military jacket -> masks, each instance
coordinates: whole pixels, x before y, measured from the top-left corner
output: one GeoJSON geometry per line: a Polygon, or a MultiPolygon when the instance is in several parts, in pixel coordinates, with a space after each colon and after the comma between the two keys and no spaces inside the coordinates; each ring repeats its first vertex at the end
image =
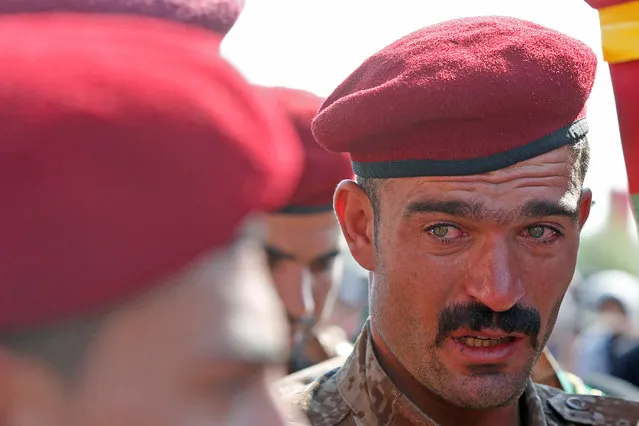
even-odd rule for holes
{"type": "MultiPolygon", "coordinates": [[[[341,367],[335,368],[303,388],[293,386],[289,383],[280,387],[283,392],[290,391],[285,397],[304,412],[312,426],[436,426],[437,424],[408,400],[390,380],[380,366],[374,353],[368,331],[364,329],[354,350],[341,367]]],[[[561,426],[566,425],[639,426],[639,404],[612,397],[567,394],[558,389],[529,382],[519,402],[523,412],[523,426],[561,426]]]]}

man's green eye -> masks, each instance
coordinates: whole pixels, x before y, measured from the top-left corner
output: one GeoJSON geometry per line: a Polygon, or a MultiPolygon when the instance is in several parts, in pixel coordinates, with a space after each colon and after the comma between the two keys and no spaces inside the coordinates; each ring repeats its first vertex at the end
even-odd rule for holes
{"type": "Polygon", "coordinates": [[[446,237],[449,231],[450,226],[439,226],[432,228],[431,233],[437,237],[441,238],[446,237]]]}
{"type": "Polygon", "coordinates": [[[528,234],[533,238],[534,238],[538,239],[543,237],[545,232],[545,227],[541,226],[535,226],[528,228],[528,234]]]}

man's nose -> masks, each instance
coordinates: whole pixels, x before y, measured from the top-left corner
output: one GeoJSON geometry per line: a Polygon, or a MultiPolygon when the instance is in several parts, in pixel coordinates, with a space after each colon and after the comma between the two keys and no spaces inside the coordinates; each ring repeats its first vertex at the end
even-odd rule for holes
{"type": "Polygon", "coordinates": [[[515,305],[523,298],[525,291],[517,270],[517,265],[514,253],[503,236],[496,235],[487,240],[477,251],[474,258],[469,262],[466,283],[466,292],[471,298],[497,312],[507,311],[515,305]]]}
{"type": "Polygon", "coordinates": [[[312,277],[309,271],[295,264],[290,264],[283,268],[278,270],[273,273],[273,283],[281,299],[288,314],[297,319],[314,314],[314,298],[312,292],[312,277]]]}
{"type": "Polygon", "coordinates": [[[303,303],[305,311],[308,315],[313,315],[315,310],[315,302],[313,288],[313,276],[308,268],[302,268],[300,274],[301,272],[300,282],[302,298],[303,303]]]}

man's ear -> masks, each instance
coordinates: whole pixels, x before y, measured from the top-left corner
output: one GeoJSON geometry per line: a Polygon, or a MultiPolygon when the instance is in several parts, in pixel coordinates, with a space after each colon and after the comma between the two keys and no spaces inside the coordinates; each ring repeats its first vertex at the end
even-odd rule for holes
{"type": "Polygon", "coordinates": [[[360,187],[354,182],[350,180],[343,180],[337,187],[334,198],[334,207],[342,232],[349,247],[351,253],[356,261],[365,269],[371,271],[375,269],[374,224],[374,213],[373,208],[368,197],[360,187]]]}
{"type": "Polygon", "coordinates": [[[579,203],[579,220],[580,230],[584,226],[589,216],[592,203],[592,194],[591,190],[587,188],[583,188],[582,191],[579,203]]]}

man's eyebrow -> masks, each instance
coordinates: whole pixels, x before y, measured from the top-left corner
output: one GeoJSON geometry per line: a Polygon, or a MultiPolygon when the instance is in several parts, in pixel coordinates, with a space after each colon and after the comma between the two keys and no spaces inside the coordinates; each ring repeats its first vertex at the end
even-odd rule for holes
{"type": "Polygon", "coordinates": [[[565,203],[542,199],[529,201],[521,207],[520,211],[513,211],[509,212],[499,209],[494,210],[488,209],[482,204],[477,202],[456,200],[446,201],[427,199],[410,202],[404,210],[403,215],[406,220],[416,215],[427,213],[442,213],[452,216],[466,218],[476,220],[491,220],[500,223],[504,223],[516,220],[517,217],[540,218],[545,217],[556,216],[567,217],[573,220],[577,220],[579,216],[579,212],[577,207],[572,207],[565,203]]]}
{"type": "Polygon", "coordinates": [[[327,252],[316,257],[311,261],[311,263],[316,262],[318,262],[334,258],[340,255],[341,251],[338,249],[336,249],[329,252],[327,252]]]}
{"type": "Polygon", "coordinates": [[[481,204],[463,201],[457,201],[420,200],[409,203],[404,210],[403,216],[407,218],[424,213],[444,213],[452,216],[467,217],[475,217],[480,216],[483,210],[483,206],[481,204]]]}
{"type": "Polygon", "coordinates": [[[577,220],[579,216],[579,212],[577,206],[570,206],[565,203],[546,200],[533,200],[526,203],[521,210],[521,216],[536,218],[555,216],[567,217],[573,220],[577,220]]]}
{"type": "Polygon", "coordinates": [[[295,260],[295,256],[291,254],[282,251],[274,247],[265,244],[264,247],[265,252],[266,251],[267,255],[278,258],[293,260],[295,260]]]}

